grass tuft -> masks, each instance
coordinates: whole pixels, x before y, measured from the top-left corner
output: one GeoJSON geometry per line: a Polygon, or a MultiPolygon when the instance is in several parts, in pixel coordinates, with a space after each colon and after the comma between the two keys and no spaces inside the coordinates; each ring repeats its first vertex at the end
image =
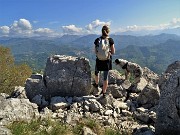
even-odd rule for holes
{"type": "Polygon", "coordinates": [[[22,122],[24,121],[19,122],[15,122],[11,123],[8,127],[11,131],[13,135],[82,135],[83,133],[83,128],[84,126],[89,127],[92,131],[98,135],[129,135],[128,133],[122,132],[114,129],[108,128],[105,129],[103,125],[102,125],[94,119],[87,118],[85,119],[81,119],[74,127],[60,122],[61,121],[55,121],[47,119],[42,120],[38,119],[39,120],[34,120],[28,123],[29,122],[22,122]]]}

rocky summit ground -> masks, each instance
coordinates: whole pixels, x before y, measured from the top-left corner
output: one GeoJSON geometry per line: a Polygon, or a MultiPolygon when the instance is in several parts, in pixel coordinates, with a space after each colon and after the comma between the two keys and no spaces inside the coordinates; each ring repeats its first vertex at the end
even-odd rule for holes
{"type": "MultiPolygon", "coordinates": [[[[140,82],[136,85],[132,85],[130,81],[124,79],[125,77],[115,70],[111,70],[109,74],[109,84],[106,97],[99,95],[102,89],[102,81],[100,81],[99,88],[97,89],[93,87],[92,82],[93,78],[92,77],[88,59],[84,58],[79,58],[68,56],[61,56],[57,55],[52,57],[48,58],[46,68],[43,75],[37,74],[32,76],[26,80],[25,87],[17,86],[12,94],[8,95],[4,93],[0,93],[0,134],[11,134],[11,131],[7,127],[7,125],[15,121],[31,121],[35,119],[41,119],[48,118],[63,122],[72,126],[74,125],[83,118],[88,118],[96,120],[104,128],[110,127],[108,128],[116,129],[120,132],[124,132],[135,135],[151,135],[158,134],[158,135],[171,133],[176,134],[180,133],[180,66],[180,62],[177,61],[168,66],[166,72],[161,75],[156,74],[147,68],[143,68],[143,75],[140,82]]],[[[85,127],[83,134],[95,135],[97,133],[90,129],[85,131],[85,127]]]]}

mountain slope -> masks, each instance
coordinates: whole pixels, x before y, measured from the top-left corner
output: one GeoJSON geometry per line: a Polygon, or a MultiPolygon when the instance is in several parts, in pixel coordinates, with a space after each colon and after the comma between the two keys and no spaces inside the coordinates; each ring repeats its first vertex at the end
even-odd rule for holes
{"type": "MultiPolygon", "coordinates": [[[[16,64],[17,63],[27,62],[32,68],[36,69],[43,69],[46,61],[47,57],[53,54],[66,55],[81,57],[85,57],[89,59],[92,67],[94,68],[95,57],[93,49],[94,47],[94,40],[100,36],[96,35],[79,36],[71,35],[65,35],[60,38],[51,38],[44,40],[41,38],[0,38],[0,45],[2,45],[11,48],[12,52],[15,57],[16,64]]],[[[142,66],[146,66],[155,72],[160,73],[165,70],[164,67],[173,62],[180,59],[180,37],[176,35],[166,34],[160,34],[162,35],[150,36],[140,36],[142,37],[119,35],[111,35],[115,42],[116,53],[112,58],[123,58],[139,64],[142,66]]]]}

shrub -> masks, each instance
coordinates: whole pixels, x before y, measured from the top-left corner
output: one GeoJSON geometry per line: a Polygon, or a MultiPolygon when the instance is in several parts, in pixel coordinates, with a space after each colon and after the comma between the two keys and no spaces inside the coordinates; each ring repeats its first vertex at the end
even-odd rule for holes
{"type": "Polygon", "coordinates": [[[13,56],[12,56],[9,48],[4,47],[0,46],[0,93],[5,93],[9,94],[13,91],[15,86],[24,86],[25,80],[31,75],[32,71],[29,66],[25,65],[26,64],[16,65],[14,64],[14,60],[13,56]]]}

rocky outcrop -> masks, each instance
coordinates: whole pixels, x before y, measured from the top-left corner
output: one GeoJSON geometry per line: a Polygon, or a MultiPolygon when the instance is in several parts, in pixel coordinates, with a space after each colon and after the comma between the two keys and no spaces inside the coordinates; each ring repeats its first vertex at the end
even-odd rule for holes
{"type": "Polygon", "coordinates": [[[160,89],[163,89],[164,87],[165,82],[168,80],[171,75],[172,74],[176,71],[180,69],[180,61],[176,61],[174,62],[168,66],[165,72],[161,75],[159,80],[158,83],[160,89]]]}
{"type": "Polygon", "coordinates": [[[170,74],[174,72],[175,71],[179,70],[180,68],[180,61],[176,61],[174,62],[168,66],[165,72],[165,73],[169,73],[170,74]]]}
{"type": "Polygon", "coordinates": [[[29,99],[10,98],[9,98],[10,96],[3,93],[1,93],[0,96],[0,105],[1,103],[0,110],[0,134],[3,135],[11,135],[11,134],[10,130],[5,127],[6,126],[12,122],[17,121],[30,121],[39,117],[38,106],[35,104],[30,102],[29,99]]]}
{"type": "Polygon", "coordinates": [[[158,105],[159,101],[160,93],[159,88],[156,84],[156,87],[153,87],[153,85],[149,85],[151,84],[147,85],[146,86],[139,95],[137,99],[138,104],[144,107],[144,108],[148,108],[149,109],[154,106],[158,105]]]}
{"type": "MultiPolygon", "coordinates": [[[[36,104],[30,102],[29,99],[25,99],[11,98],[7,98],[9,99],[3,98],[5,99],[1,99],[0,114],[0,118],[1,118],[0,122],[0,126],[2,126],[6,125],[11,122],[16,121],[29,121],[33,119],[33,118],[37,118],[39,116],[38,107],[36,104]]],[[[0,94],[1,98],[3,97],[0,94]]]]}
{"type": "Polygon", "coordinates": [[[178,135],[180,132],[180,62],[177,61],[168,66],[168,67],[165,73],[161,76],[162,80],[160,80],[160,96],[159,103],[157,111],[157,115],[156,130],[156,134],[160,135],[164,134],[165,135],[171,134],[178,135]]]}
{"type": "MultiPolygon", "coordinates": [[[[0,103],[4,104],[4,105],[12,103],[12,106],[18,108],[17,113],[11,107],[11,112],[15,112],[16,114],[13,113],[14,118],[10,120],[5,117],[12,117],[12,113],[6,111],[8,115],[5,116],[3,112],[4,107],[0,107],[0,111],[2,114],[2,121],[0,118],[0,123],[2,122],[7,124],[12,121],[24,118],[24,114],[20,108],[27,107],[22,110],[32,112],[24,119],[27,120],[33,119],[36,117],[56,119],[73,126],[84,117],[87,117],[98,121],[102,127],[106,127],[115,128],[122,132],[128,132],[134,135],[146,134],[153,135],[155,131],[154,125],[156,121],[156,112],[159,101],[160,92],[157,84],[159,76],[147,68],[144,68],[144,75],[136,87],[132,86],[131,82],[126,80],[117,70],[111,70],[109,74],[109,85],[107,91],[108,95],[104,98],[102,95],[94,96],[102,90],[102,83],[100,86],[98,91],[93,91],[93,87],[91,85],[91,73],[89,62],[87,59],[67,56],[62,56],[56,55],[48,58],[44,75],[36,74],[27,79],[25,87],[17,87],[11,96],[6,95],[0,96],[0,103]],[[22,113],[21,117],[17,115],[22,113]]],[[[88,129],[85,126],[83,130],[84,134],[87,132],[94,134],[88,129]]],[[[3,126],[0,131],[6,132],[5,126],[3,126]]]]}
{"type": "Polygon", "coordinates": [[[36,95],[42,95],[47,99],[49,99],[54,96],[81,96],[88,95],[90,94],[91,86],[91,73],[89,60],[85,58],[81,58],[69,56],[59,55],[50,56],[47,60],[45,71],[43,76],[39,75],[31,76],[31,77],[27,79],[25,88],[27,93],[28,98],[31,99],[36,95]]]}

